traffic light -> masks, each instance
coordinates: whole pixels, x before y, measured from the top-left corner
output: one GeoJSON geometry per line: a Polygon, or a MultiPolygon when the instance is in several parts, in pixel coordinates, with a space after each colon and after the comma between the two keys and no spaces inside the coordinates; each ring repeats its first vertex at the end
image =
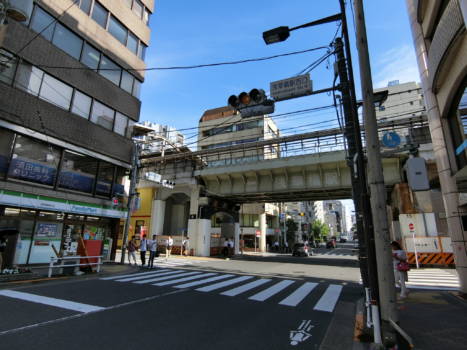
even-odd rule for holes
{"type": "Polygon", "coordinates": [[[249,93],[245,92],[242,92],[238,95],[231,95],[228,100],[228,104],[240,112],[243,118],[273,113],[274,111],[274,101],[268,99],[264,90],[254,88],[249,93]]]}
{"type": "Polygon", "coordinates": [[[175,187],[175,183],[174,181],[166,180],[162,180],[162,186],[167,188],[172,189],[175,187]]]}

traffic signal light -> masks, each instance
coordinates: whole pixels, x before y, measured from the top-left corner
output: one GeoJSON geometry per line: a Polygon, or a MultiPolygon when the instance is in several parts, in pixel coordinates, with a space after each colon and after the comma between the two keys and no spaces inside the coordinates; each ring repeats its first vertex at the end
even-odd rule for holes
{"type": "Polygon", "coordinates": [[[256,116],[273,113],[274,111],[274,100],[267,100],[266,94],[264,90],[254,88],[249,93],[245,92],[242,92],[238,95],[231,95],[228,100],[228,104],[240,112],[243,118],[248,117],[256,116]]]}

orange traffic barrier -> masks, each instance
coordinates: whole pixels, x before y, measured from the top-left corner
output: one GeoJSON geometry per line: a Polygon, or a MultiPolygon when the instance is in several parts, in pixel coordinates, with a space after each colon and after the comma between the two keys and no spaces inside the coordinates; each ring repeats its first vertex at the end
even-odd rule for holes
{"type": "MultiPolygon", "coordinates": [[[[419,265],[446,265],[444,266],[454,265],[454,258],[452,253],[417,253],[419,265]]],[[[415,253],[407,253],[408,259],[409,264],[416,264],[415,253]]]]}

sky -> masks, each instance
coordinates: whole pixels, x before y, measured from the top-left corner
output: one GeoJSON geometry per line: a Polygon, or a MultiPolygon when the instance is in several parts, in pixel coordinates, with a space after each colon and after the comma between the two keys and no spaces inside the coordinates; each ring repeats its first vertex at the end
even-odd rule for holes
{"type": "MultiPolygon", "coordinates": [[[[277,0],[235,1],[203,0],[196,1],[178,0],[155,0],[155,9],[150,22],[152,34],[146,57],[147,68],[183,66],[232,61],[269,56],[330,45],[337,29],[336,22],[293,31],[287,41],[266,46],[262,37],[262,32],[282,25],[293,27],[340,12],[339,0],[277,0]]],[[[268,91],[270,82],[292,77],[324,54],[326,50],[317,51],[259,62],[186,70],[156,70],[147,72],[141,94],[142,106],[140,119],[168,125],[182,130],[187,137],[187,143],[196,142],[196,129],[183,130],[197,126],[200,118],[205,110],[225,106],[230,95],[257,88],[268,91]]],[[[365,0],[364,5],[374,88],[386,86],[389,81],[398,80],[402,83],[419,80],[405,0],[365,0]]],[[[283,134],[305,132],[335,126],[337,120],[333,110],[298,115],[294,117],[280,118],[276,121],[283,134]],[[320,122],[324,124],[312,125],[320,122]]],[[[325,93],[276,103],[275,115],[283,113],[332,104],[332,97],[325,93]]],[[[314,90],[332,87],[334,58],[330,58],[310,73],[314,90]]],[[[354,41],[354,26],[350,4],[347,4],[348,27],[352,43],[352,56],[356,81],[357,96],[360,94],[358,59],[354,41]]]]}

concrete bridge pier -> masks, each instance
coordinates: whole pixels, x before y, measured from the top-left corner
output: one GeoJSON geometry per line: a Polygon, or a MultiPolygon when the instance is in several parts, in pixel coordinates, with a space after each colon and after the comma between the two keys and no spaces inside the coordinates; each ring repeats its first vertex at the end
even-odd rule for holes
{"type": "Polygon", "coordinates": [[[260,231],[259,248],[260,252],[266,252],[266,236],[267,230],[266,217],[266,213],[263,213],[259,214],[259,226],[261,233],[260,231]]]}

